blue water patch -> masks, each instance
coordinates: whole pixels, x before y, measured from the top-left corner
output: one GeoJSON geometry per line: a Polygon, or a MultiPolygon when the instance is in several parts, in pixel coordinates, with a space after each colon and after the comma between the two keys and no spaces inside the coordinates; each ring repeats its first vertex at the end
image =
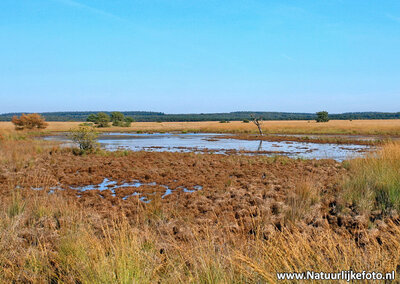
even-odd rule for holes
{"type": "MultiPolygon", "coordinates": [[[[159,186],[165,188],[165,191],[161,197],[161,198],[165,198],[167,196],[180,189],[187,193],[192,193],[203,189],[203,187],[199,185],[196,185],[191,189],[181,186],[179,186],[173,189],[166,185],[161,185],[154,182],[147,183],[143,183],[138,180],[134,180],[131,182],[125,182],[119,185],[118,186],[118,182],[111,180],[105,177],[102,182],[98,184],[89,185],[81,186],[70,186],[66,188],[78,191],[79,193],[87,191],[94,190],[104,191],[107,190],[111,191],[111,195],[115,197],[116,195],[116,190],[121,188],[132,187],[138,188],[142,186],[159,186]]],[[[149,203],[151,201],[145,196],[141,196],[143,194],[139,192],[135,192],[133,193],[122,197],[122,200],[126,200],[130,197],[135,196],[139,196],[139,200],[145,203],[149,203]]],[[[55,190],[63,190],[62,186],[54,186],[50,188],[49,194],[54,194],[55,190]]],[[[43,190],[43,187],[31,187],[32,190],[43,190]]],[[[154,195],[157,193],[154,192],[147,195],[154,195]]],[[[105,198],[100,194],[98,195],[102,198],[105,198]]],[[[81,194],[79,194],[78,197],[81,197],[81,194]]],[[[20,188],[18,185],[16,188],[20,188]]]]}
{"type": "MultiPolygon", "coordinates": [[[[227,138],[221,138],[221,134],[211,133],[189,133],[185,134],[165,133],[140,134],[134,133],[105,133],[100,136],[98,141],[103,148],[112,151],[121,149],[125,149],[134,151],[181,152],[192,152],[201,153],[205,151],[209,153],[228,154],[232,151],[248,151],[247,155],[263,155],[267,156],[276,155],[283,155],[295,158],[299,157],[307,159],[334,159],[338,161],[342,161],[346,159],[362,156],[364,152],[375,148],[370,146],[351,144],[347,145],[329,144],[323,144],[308,142],[243,140],[227,138]]],[[[70,140],[64,136],[48,136],[43,139],[64,142],[65,146],[72,146],[70,140]]]]}

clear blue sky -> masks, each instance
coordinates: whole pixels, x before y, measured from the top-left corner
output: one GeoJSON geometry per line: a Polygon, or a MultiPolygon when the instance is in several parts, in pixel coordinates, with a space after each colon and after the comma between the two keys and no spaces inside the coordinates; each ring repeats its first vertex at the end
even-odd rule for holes
{"type": "Polygon", "coordinates": [[[0,0],[0,113],[22,111],[26,112],[88,110],[151,110],[169,113],[216,112],[247,110],[313,112],[325,109],[331,112],[364,111],[400,111],[400,1],[352,0],[264,1],[248,0],[62,0],[0,0]]]}

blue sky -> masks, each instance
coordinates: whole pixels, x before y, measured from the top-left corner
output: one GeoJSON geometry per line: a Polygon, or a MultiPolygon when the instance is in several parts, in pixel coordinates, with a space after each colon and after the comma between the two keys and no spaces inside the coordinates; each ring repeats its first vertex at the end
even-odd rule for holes
{"type": "Polygon", "coordinates": [[[151,110],[169,113],[218,112],[245,110],[312,112],[323,110],[334,112],[363,111],[400,111],[400,1],[344,0],[294,1],[212,0],[0,0],[0,113],[22,111],[27,112],[87,110],[151,110]]]}

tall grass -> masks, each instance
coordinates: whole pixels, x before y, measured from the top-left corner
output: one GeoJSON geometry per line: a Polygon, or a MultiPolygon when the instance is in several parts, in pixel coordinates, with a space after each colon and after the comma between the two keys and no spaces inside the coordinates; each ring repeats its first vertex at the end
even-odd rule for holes
{"type": "Polygon", "coordinates": [[[202,228],[206,233],[200,235],[197,228],[189,224],[187,228],[195,238],[185,241],[177,240],[171,235],[160,234],[157,229],[157,223],[147,224],[135,223],[122,216],[106,220],[90,209],[85,209],[61,196],[39,193],[26,199],[20,196],[18,201],[12,198],[1,204],[0,215],[0,282],[7,283],[14,281],[36,283],[52,282],[71,283],[253,283],[276,282],[276,272],[333,271],[347,270],[388,272],[396,269],[400,262],[400,229],[393,225],[389,225],[389,229],[379,241],[366,231],[364,232],[367,240],[363,245],[358,244],[350,233],[338,233],[328,228],[303,231],[294,227],[272,232],[267,238],[239,233],[225,233],[222,238],[213,235],[207,225],[202,228]],[[24,203],[24,209],[9,215],[8,210],[16,202],[20,204],[24,203]]]}
{"type": "Polygon", "coordinates": [[[45,150],[53,151],[58,151],[59,149],[56,143],[48,141],[39,140],[34,138],[37,134],[33,132],[7,131],[2,131],[0,134],[0,174],[1,172],[1,165],[4,165],[14,170],[18,170],[33,163],[36,158],[40,156],[45,150]]]}
{"type": "Polygon", "coordinates": [[[369,213],[373,210],[379,210],[386,215],[394,210],[400,213],[400,143],[388,143],[375,153],[372,153],[365,158],[355,159],[349,162],[350,175],[344,182],[342,197],[345,202],[349,202],[357,208],[360,213],[369,213]]]}
{"type": "MultiPolygon", "coordinates": [[[[276,272],[300,272],[314,271],[335,272],[352,270],[355,271],[378,271],[383,273],[395,271],[400,262],[399,256],[400,250],[400,231],[398,227],[392,224],[389,226],[393,233],[388,233],[380,242],[366,233],[368,240],[367,244],[361,246],[354,240],[354,236],[347,233],[339,234],[329,229],[305,233],[295,228],[289,230],[285,229],[281,232],[274,232],[267,241],[258,239],[252,246],[253,254],[245,255],[241,252],[236,252],[234,259],[242,272],[249,278],[252,283],[266,281],[269,283],[273,283],[277,282],[276,272]]],[[[287,283],[295,283],[293,282],[287,281],[287,283]]]]}
{"type": "Polygon", "coordinates": [[[223,244],[218,244],[210,237],[199,237],[190,243],[178,241],[171,236],[157,234],[157,228],[138,224],[134,225],[125,218],[121,216],[111,220],[100,219],[94,211],[81,208],[75,203],[71,203],[59,196],[38,193],[35,197],[16,199],[12,198],[1,204],[0,221],[0,282],[7,283],[12,281],[42,283],[47,282],[78,283],[155,283],[159,282],[176,283],[230,283],[243,277],[229,268],[229,262],[221,250],[223,244]],[[24,210],[12,210],[13,214],[8,213],[17,204],[25,203],[24,210]]]}
{"type": "Polygon", "coordinates": [[[288,193],[287,202],[289,209],[286,213],[286,221],[290,222],[294,222],[298,220],[302,220],[310,211],[313,205],[315,205],[320,199],[318,188],[315,182],[319,179],[315,176],[313,181],[310,177],[304,178],[295,185],[293,191],[288,193]]]}

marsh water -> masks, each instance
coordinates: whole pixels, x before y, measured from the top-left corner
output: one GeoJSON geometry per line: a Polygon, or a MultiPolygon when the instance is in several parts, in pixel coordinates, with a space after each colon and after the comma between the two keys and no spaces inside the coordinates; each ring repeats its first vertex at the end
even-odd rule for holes
{"type": "MultiPolygon", "coordinates": [[[[199,185],[196,185],[191,188],[180,186],[173,188],[166,185],[162,185],[155,183],[157,182],[144,183],[137,180],[132,180],[131,182],[127,182],[119,183],[116,181],[111,180],[105,177],[101,183],[89,185],[72,187],[74,186],[63,187],[59,186],[50,187],[48,193],[53,194],[57,190],[64,190],[67,188],[75,190],[79,193],[76,197],[81,197],[80,193],[81,194],[86,191],[90,191],[95,190],[100,192],[105,191],[111,191],[111,196],[116,197],[118,189],[127,188],[137,188],[138,190],[128,194],[123,195],[119,196],[122,200],[126,200],[131,197],[138,196],[140,201],[147,203],[151,201],[148,197],[148,195],[154,195],[157,193],[156,188],[159,187],[162,189],[162,193],[161,198],[165,198],[167,196],[179,190],[180,190],[186,193],[192,193],[203,189],[203,187],[199,185]],[[144,194],[141,192],[139,190],[142,186],[154,187],[154,191],[144,194]]],[[[42,187],[31,187],[32,190],[36,190],[40,191],[45,189],[42,187]]],[[[100,197],[104,198],[100,193],[99,195],[100,197]]]]}
{"type": "MultiPolygon", "coordinates": [[[[350,158],[362,156],[367,151],[372,150],[371,146],[347,144],[346,145],[330,144],[322,144],[306,142],[281,141],[277,142],[223,138],[222,134],[208,133],[190,133],[186,134],[164,133],[145,134],[129,133],[103,133],[98,140],[102,147],[108,150],[128,149],[135,151],[159,151],[182,152],[204,152],[222,154],[240,153],[248,155],[264,155],[268,156],[279,155],[285,155],[293,158],[318,159],[334,159],[340,161],[350,158]]],[[[43,139],[64,142],[65,145],[71,145],[72,142],[68,139],[66,135],[47,136],[43,139]]]]}

